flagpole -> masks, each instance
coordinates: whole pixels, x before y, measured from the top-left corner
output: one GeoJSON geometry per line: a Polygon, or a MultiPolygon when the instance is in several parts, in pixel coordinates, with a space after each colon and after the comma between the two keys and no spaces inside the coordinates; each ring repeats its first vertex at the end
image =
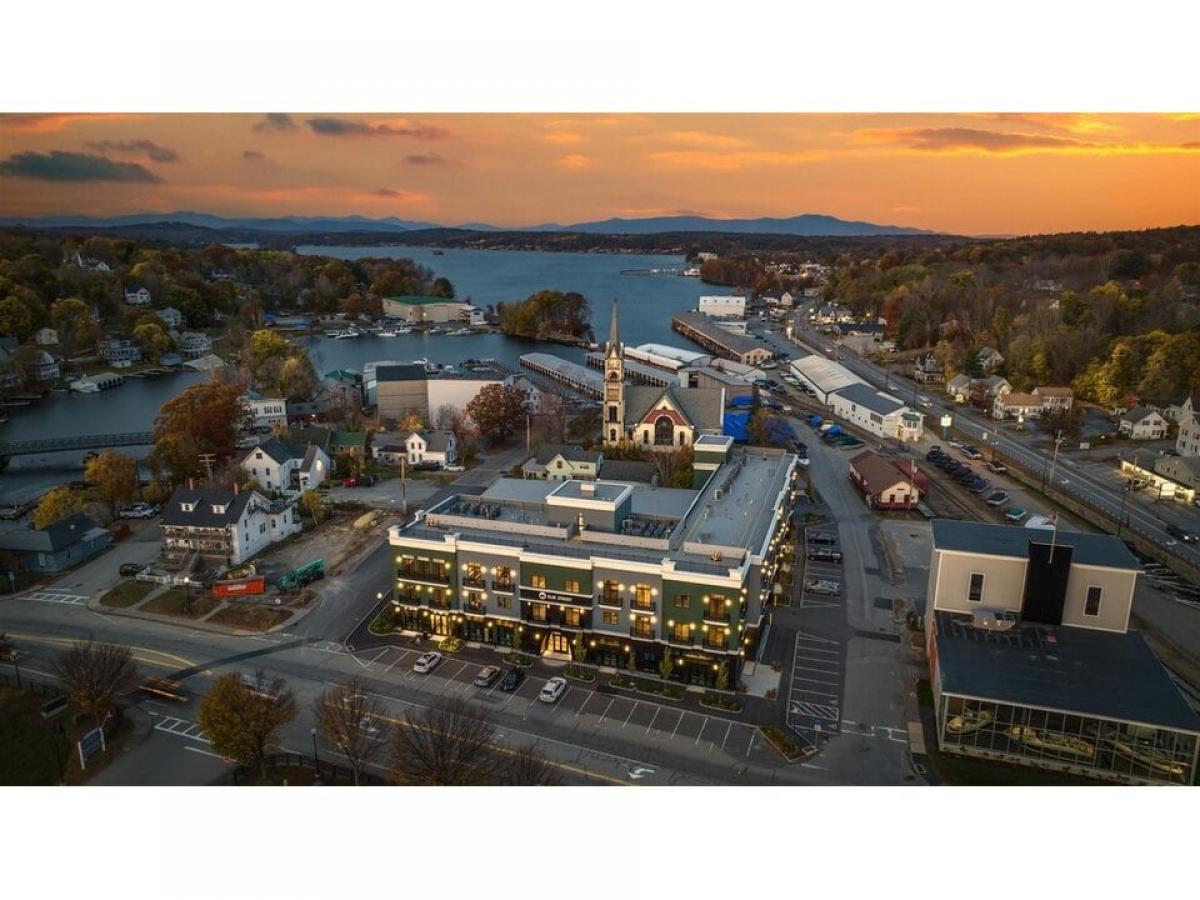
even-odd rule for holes
{"type": "Polygon", "coordinates": [[[1052,520],[1054,524],[1052,535],[1052,540],[1049,557],[1049,561],[1052,565],[1054,552],[1056,544],[1057,528],[1057,511],[1052,515],[1052,520]]]}

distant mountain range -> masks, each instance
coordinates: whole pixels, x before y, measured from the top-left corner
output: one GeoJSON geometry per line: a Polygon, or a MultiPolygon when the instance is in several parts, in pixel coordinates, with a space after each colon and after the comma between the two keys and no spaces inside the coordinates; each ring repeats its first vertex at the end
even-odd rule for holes
{"type": "MultiPolygon", "coordinates": [[[[502,232],[570,232],[591,234],[642,235],[675,232],[708,232],[810,236],[930,235],[936,232],[915,228],[844,220],[828,215],[805,214],[786,218],[718,219],[699,216],[677,216],[630,219],[617,218],[571,224],[548,223],[522,228],[507,228],[484,223],[469,223],[451,227],[464,230],[502,232]]],[[[447,228],[436,223],[406,220],[395,217],[373,219],[361,216],[321,217],[232,218],[191,211],[178,211],[169,213],[134,214],[111,217],[72,216],[27,217],[0,217],[0,226],[26,225],[32,227],[58,228],[71,227],[98,228],[167,223],[177,223],[213,229],[242,229],[281,234],[323,232],[407,232],[447,228]]]]}

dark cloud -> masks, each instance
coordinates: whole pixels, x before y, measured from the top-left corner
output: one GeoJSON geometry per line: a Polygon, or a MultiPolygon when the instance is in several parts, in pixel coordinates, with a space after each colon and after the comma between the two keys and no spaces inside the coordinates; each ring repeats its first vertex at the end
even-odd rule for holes
{"type": "Polygon", "coordinates": [[[145,183],[158,183],[163,180],[139,164],[114,161],[102,156],[62,151],[52,151],[47,154],[28,152],[15,154],[0,162],[0,176],[10,176],[57,182],[88,182],[99,181],[145,183]]]}
{"type": "Polygon", "coordinates": [[[242,159],[249,161],[261,161],[265,159],[265,155],[261,151],[248,149],[243,151],[241,155],[242,159]]]}
{"type": "Polygon", "coordinates": [[[384,188],[380,188],[372,192],[373,194],[384,197],[396,197],[401,196],[401,192],[392,189],[384,188]]]}
{"type": "Polygon", "coordinates": [[[256,132],[289,131],[296,129],[298,126],[289,114],[272,113],[265,115],[264,119],[253,126],[252,130],[256,132]]]}
{"type": "Polygon", "coordinates": [[[179,161],[179,153],[173,149],[159,145],[152,141],[145,139],[135,139],[119,141],[109,140],[85,143],[88,148],[102,153],[111,152],[122,153],[143,154],[152,161],[168,163],[179,161]]]}
{"type": "Polygon", "coordinates": [[[448,135],[448,130],[439,127],[415,124],[402,126],[395,126],[384,124],[373,125],[359,121],[326,117],[319,117],[306,120],[313,133],[329,136],[370,137],[387,136],[406,137],[429,140],[444,138],[448,135]]]}
{"type": "Polygon", "coordinates": [[[932,151],[948,151],[964,149],[974,149],[993,152],[1008,152],[1027,148],[1040,149],[1065,149],[1095,147],[1091,143],[1070,138],[1020,133],[998,132],[980,129],[947,127],[943,128],[902,128],[890,130],[887,135],[914,149],[932,151]]]}
{"type": "Polygon", "coordinates": [[[437,165],[445,163],[444,159],[435,154],[423,155],[425,154],[411,154],[406,157],[406,162],[411,165],[417,165],[421,166],[430,165],[437,165]]]}

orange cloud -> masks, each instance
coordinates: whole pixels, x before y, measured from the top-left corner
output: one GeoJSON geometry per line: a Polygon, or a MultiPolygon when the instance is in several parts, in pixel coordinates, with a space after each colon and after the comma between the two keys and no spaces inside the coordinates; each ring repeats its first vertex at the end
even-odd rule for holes
{"type": "Polygon", "coordinates": [[[795,165],[829,158],[829,152],[820,150],[800,151],[746,151],[723,153],[702,150],[655,151],[647,156],[650,161],[665,164],[676,168],[718,171],[732,171],[758,165],[795,165]]]}
{"type": "Polygon", "coordinates": [[[99,114],[95,113],[77,114],[48,114],[35,113],[31,114],[0,114],[0,128],[26,133],[51,133],[60,131],[77,121],[127,120],[135,117],[130,114],[99,114]]]}
{"type": "Polygon", "coordinates": [[[748,142],[744,139],[728,135],[696,130],[685,130],[668,132],[660,136],[654,136],[655,140],[663,140],[667,142],[692,144],[713,147],[733,148],[747,146],[748,142]]]}
{"type": "Polygon", "coordinates": [[[1192,152],[1196,149],[1192,143],[1162,144],[1138,143],[1130,144],[1087,141],[1076,138],[1038,134],[994,131],[963,127],[903,127],[886,129],[880,128],[858,130],[856,136],[862,143],[899,144],[912,151],[947,154],[976,153],[1003,155],[1018,155],[1036,153],[1122,154],[1127,155],[1192,152]]]}
{"type": "Polygon", "coordinates": [[[584,154],[569,154],[564,156],[559,160],[559,164],[564,167],[572,169],[582,169],[592,166],[592,160],[584,154]]]}
{"type": "Polygon", "coordinates": [[[584,137],[581,133],[566,131],[555,131],[547,133],[543,136],[545,140],[552,143],[565,144],[576,144],[584,141],[584,137]]]}

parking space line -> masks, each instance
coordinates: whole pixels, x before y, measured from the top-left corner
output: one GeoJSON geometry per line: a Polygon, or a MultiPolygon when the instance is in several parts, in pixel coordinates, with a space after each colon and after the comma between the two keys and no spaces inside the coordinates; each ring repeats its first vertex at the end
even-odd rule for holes
{"type": "Polygon", "coordinates": [[[616,697],[611,697],[609,702],[604,711],[601,715],[598,721],[598,725],[603,722],[609,710],[615,701],[616,697]]]}
{"type": "Polygon", "coordinates": [[[695,744],[698,744],[710,719],[706,714],[700,730],[695,740],[695,744]]]}
{"type": "Polygon", "coordinates": [[[803,666],[793,666],[794,669],[800,669],[806,671],[818,672],[824,674],[835,674],[835,672],[828,669],[822,669],[803,666]]]}
{"type": "Polygon", "coordinates": [[[655,712],[655,713],[650,722],[647,726],[646,731],[647,736],[661,711],[663,707],[658,707],[655,712]]]}
{"type": "Polygon", "coordinates": [[[721,744],[721,750],[724,751],[725,745],[728,739],[729,735],[731,731],[733,722],[730,721],[726,734],[721,744]]]}
{"type": "Polygon", "coordinates": [[[622,729],[627,725],[630,718],[635,710],[637,709],[638,703],[637,701],[633,701],[633,705],[630,710],[630,711],[622,725],[622,729]]]}
{"type": "MultiPolygon", "coordinates": [[[[841,683],[837,681],[830,681],[819,679],[810,678],[805,676],[793,676],[793,682],[802,682],[819,684],[824,685],[837,686],[841,683]]],[[[796,687],[797,690],[806,690],[808,689],[796,687]]]]}
{"type": "Polygon", "coordinates": [[[753,747],[756,736],[756,730],[751,730],[751,736],[750,741],[745,754],[748,758],[753,747]]]}
{"type": "Polygon", "coordinates": [[[410,656],[412,652],[404,650],[406,651],[401,651],[401,655],[385,669],[385,674],[397,665],[402,662],[410,656]]]}
{"type": "Polygon", "coordinates": [[[685,713],[684,711],[680,711],[680,715],[674,728],[671,734],[671,739],[673,740],[678,730],[678,728],[684,717],[685,713]]]}
{"type": "Polygon", "coordinates": [[[577,717],[582,713],[584,709],[590,701],[595,695],[595,692],[589,691],[587,697],[584,701],[582,705],[576,710],[574,715],[577,717]]]}

